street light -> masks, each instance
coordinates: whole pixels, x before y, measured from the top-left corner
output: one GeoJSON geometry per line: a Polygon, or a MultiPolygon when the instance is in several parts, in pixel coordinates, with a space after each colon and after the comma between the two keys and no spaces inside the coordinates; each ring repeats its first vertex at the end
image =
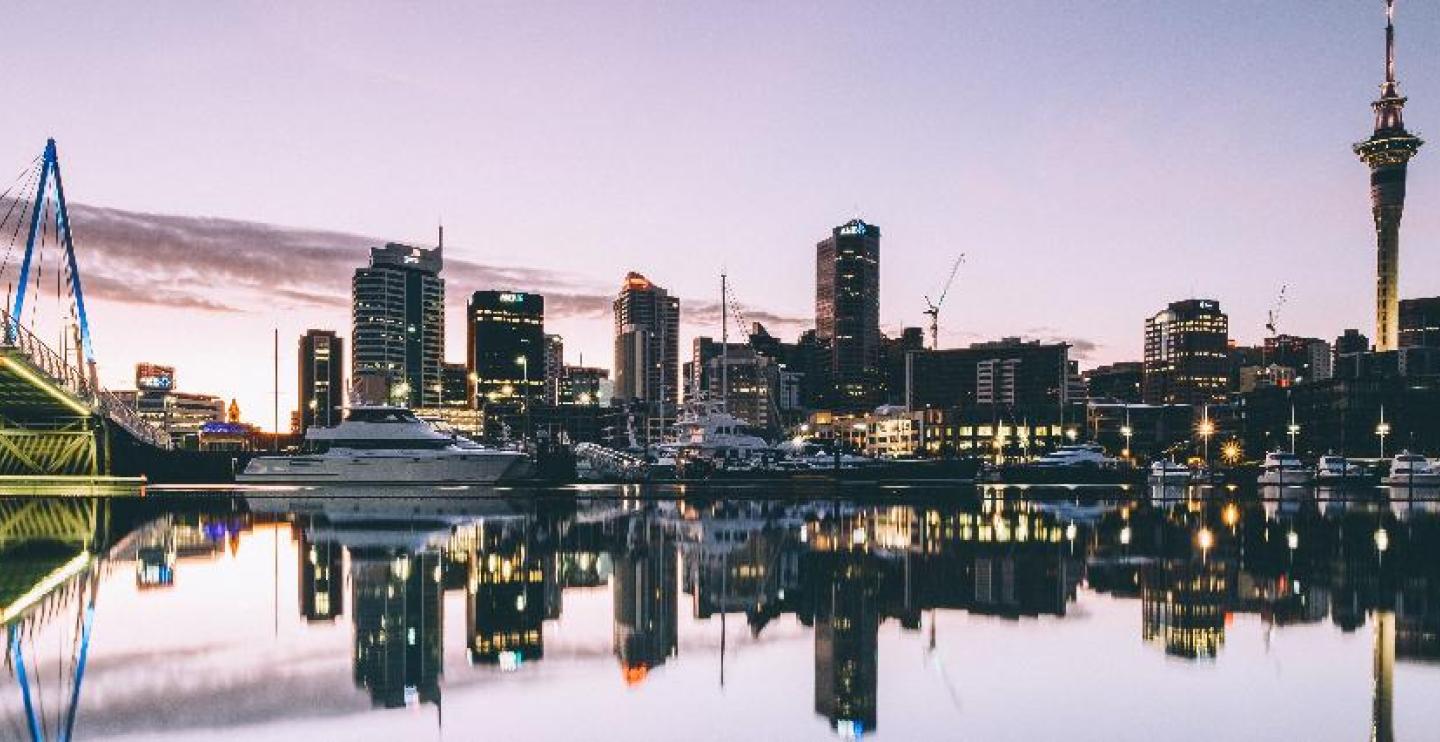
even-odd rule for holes
{"type": "Polygon", "coordinates": [[[1380,448],[1379,458],[1384,459],[1385,455],[1385,439],[1391,432],[1391,426],[1385,421],[1384,414],[1384,407],[1380,407],[1380,421],[1376,428],[1376,433],[1379,438],[1380,448]]]}
{"type": "Polygon", "coordinates": [[[1120,431],[1126,442],[1123,457],[1129,459],[1131,454],[1131,441],[1133,433],[1133,428],[1128,424],[1121,427],[1120,431]]]}
{"type": "Polygon", "coordinates": [[[1203,459],[1207,468],[1209,467],[1209,463],[1208,446],[1210,437],[1215,431],[1215,426],[1208,418],[1208,411],[1207,409],[1206,417],[1199,425],[1198,430],[1203,442],[1203,459]]]}
{"type": "Polygon", "coordinates": [[[522,355],[517,357],[515,362],[522,367],[523,395],[522,402],[524,411],[525,423],[525,438],[530,438],[530,424],[531,416],[529,400],[528,358],[522,355]]]}

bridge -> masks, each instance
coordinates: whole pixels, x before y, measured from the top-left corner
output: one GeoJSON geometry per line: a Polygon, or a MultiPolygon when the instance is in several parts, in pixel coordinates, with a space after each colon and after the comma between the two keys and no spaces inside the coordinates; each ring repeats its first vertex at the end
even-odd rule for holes
{"type": "Polygon", "coordinates": [[[116,472],[114,452],[120,442],[161,450],[173,448],[169,435],[98,384],[95,359],[55,142],[50,139],[42,155],[0,197],[0,235],[12,235],[0,271],[0,280],[5,280],[19,236],[25,235],[24,248],[12,289],[14,297],[8,309],[0,309],[4,337],[0,337],[0,480],[9,477],[103,477],[116,472]],[[68,316],[53,319],[58,324],[59,350],[43,342],[34,330],[39,301],[32,302],[27,316],[26,299],[39,296],[47,257],[54,273],[57,304],[63,294],[69,305],[68,316]]]}

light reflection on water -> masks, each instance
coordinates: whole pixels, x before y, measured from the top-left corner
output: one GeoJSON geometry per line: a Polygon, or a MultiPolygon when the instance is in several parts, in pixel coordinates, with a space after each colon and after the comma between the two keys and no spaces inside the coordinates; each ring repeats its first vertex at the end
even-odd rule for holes
{"type": "Polygon", "coordinates": [[[149,493],[145,498],[0,498],[0,612],[7,626],[7,671],[0,679],[0,739],[27,739],[32,718],[46,739],[59,738],[73,704],[75,737],[294,739],[329,733],[352,739],[627,737],[633,739],[806,738],[1143,739],[1411,739],[1437,736],[1426,702],[1440,689],[1440,498],[1392,492],[1171,490],[1027,487],[804,490],[797,488],[588,488],[584,490],[467,492],[460,498],[372,490],[330,498],[304,493],[149,493]]]}

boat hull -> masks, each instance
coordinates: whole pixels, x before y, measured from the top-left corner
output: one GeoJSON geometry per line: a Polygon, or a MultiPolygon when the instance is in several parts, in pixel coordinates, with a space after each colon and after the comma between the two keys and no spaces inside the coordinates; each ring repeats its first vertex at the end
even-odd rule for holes
{"type": "Polygon", "coordinates": [[[532,468],[524,453],[505,451],[450,453],[444,456],[417,456],[406,453],[383,454],[261,457],[255,459],[235,478],[238,483],[248,484],[486,484],[522,479],[531,473],[532,468]]]}

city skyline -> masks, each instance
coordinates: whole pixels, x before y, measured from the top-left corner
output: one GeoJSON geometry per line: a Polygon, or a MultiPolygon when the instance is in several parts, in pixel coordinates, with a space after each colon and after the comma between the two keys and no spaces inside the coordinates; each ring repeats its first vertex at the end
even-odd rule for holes
{"type": "MultiPolygon", "coordinates": [[[[529,35],[497,33],[474,52],[443,31],[425,35],[418,64],[397,59],[384,76],[350,48],[386,23],[436,31],[437,18],[352,18],[310,50],[259,16],[229,19],[281,62],[301,54],[317,64],[300,78],[333,80],[334,113],[302,105],[296,115],[325,133],[254,121],[260,111],[298,101],[298,81],[282,75],[274,91],[258,91],[224,64],[235,60],[235,32],[181,14],[156,29],[90,12],[76,35],[108,34],[94,58],[114,61],[111,71],[74,71],[69,91],[35,91],[34,104],[0,126],[0,161],[21,167],[50,133],[60,140],[71,200],[107,208],[74,208],[80,266],[95,309],[102,381],[119,388],[139,360],[177,366],[182,389],[237,397],[248,419],[270,426],[270,327],[293,339],[312,326],[347,332],[344,284],[368,248],[391,240],[428,247],[438,221],[449,230],[446,361],[460,361],[462,297],[475,290],[513,288],[547,294],[547,328],[565,336],[571,363],[605,364],[611,340],[604,306],[626,270],[642,271],[684,299],[682,348],[697,334],[715,335],[716,313],[700,311],[724,267],[746,307],[804,323],[811,293],[782,277],[809,274],[816,236],[857,214],[887,229],[880,323],[887,332],[924,323],[921,298],[957,251],[970,253],[941,325],[942,347],[1009,335],[1073,340],[1084,366],[1139,358],[1144,315],[1185,296],[1217,298],[1227,307],[1238,342],[1259,342],[1266,310],[1282,283],[1292,291],[1283,332],[1324,337],[1371,324],[1374,231],[1365,207],[1364,169],[1345,148],[1365,131],[1383,60],[1384,18],[1378,3],[1323,3],[1305,15],[1247,5],[1246,26],[1232,24],[1238,5],[1174,9],[1099,8],[1084,18],[1021,3],[981,16],[950,8],[917,9],[864,25],[868,14],[848,7],[823,16],[792,10],[715,19],[684,11],[648,19],[641,32],[620,38],[580,37],[568,17],[498,17],[496,29],[557,29],[557,37],[584,42],[567,52],[529,35]],[[447,144],[447,133],[469,130],[461,119],[341,126],[336,114],[432,97],[449,113],[525,113],[480,126],[489,135],[447,144]],[[838,31],[833,41],[808,40],[791,50],[738,58],[719,32],[781,34],[816,25],[838,31]],[[154,94],[123,100],[147,75],[163,93],[222,113],[199,121],[182,106],[165,112],[185,133],[148,125],[154,94]],[[536,91],[518,91],[477,63],[504,52],[542,70],[536,91]],[[795,136],[827,107],[868,101],[866,110],[815,143],[795,136]],[[570,109],[569,93],[592,105],[594,124],[565,137],[536,118],[570,109]],[[736,80],[693,92],[683,71],[733,63],[736,80]],[[136,34],[181,35],[194,36],[166,50],[198,69],[142,52],[136,34]],[[680,70],[647,74],[646,62],[669,58],[685,40],[701,44],[680,70]],[[94,127],[77,127],[64,93],[101,108],[94,127]],[[225,123],[225,81],[257,110],[225,123]],[[279,308],[255,290],[280,269],[289,273],[279,308]],[[425,62],[439,58],[479,76],[467,87],[425,62]],[[1078,261],[1115,266],[1084,277],[1046,268],[1078,261]],[[741,214],[747,240],[706,231],[741,214]],[[301,225],[303,229],[251,227],[186,214],[301,225]],[[184,345],[132,329],[159,324],[175,328],[184,345]],[[377,83],[386,95],[361,107],[360,83],[377,83]],[[842,41],[876,45],[874,57],[853,57],[842,41]],[[599,54],[607,63],[587,75],[576,55],[599,54]],[[1026,138],[1023,150],[993,144],[1000,134],[1026,138]],[[1125,102],[1139,90],[1149,104],[1139,112],[1125,102]],[[256,373],[233,374],[236,352],[256,373]],[[295,167],[325,176],[311,188],[295,167]],[[452,160],[425,167],[440,146],[452,160]],[[640,89],[656,93],[654,107],[635,97],[640,89]],[[648,33],[674,26],[675,41],[648,33]],[[1255,85],[1257,68],[1274,83],[1255,85]]],[[[1435,7],[1402,2],[1397,21],[1406,110],[1417,132],[1440,116],[1440,83],[1425,74],[1440,22],[1435,7]]],[[[1440,220],[1427,208],[1439,178],[1422,160],[1410,175],[1399,298],[1434,295],[1440,220]]],[[[296,402],[281,384],[281,427],[296,402]]],[[[799,324],[771,331],[793,340],[799,324]]],[[[294,367],[287,340],[279,366],[294,367]]]]}

